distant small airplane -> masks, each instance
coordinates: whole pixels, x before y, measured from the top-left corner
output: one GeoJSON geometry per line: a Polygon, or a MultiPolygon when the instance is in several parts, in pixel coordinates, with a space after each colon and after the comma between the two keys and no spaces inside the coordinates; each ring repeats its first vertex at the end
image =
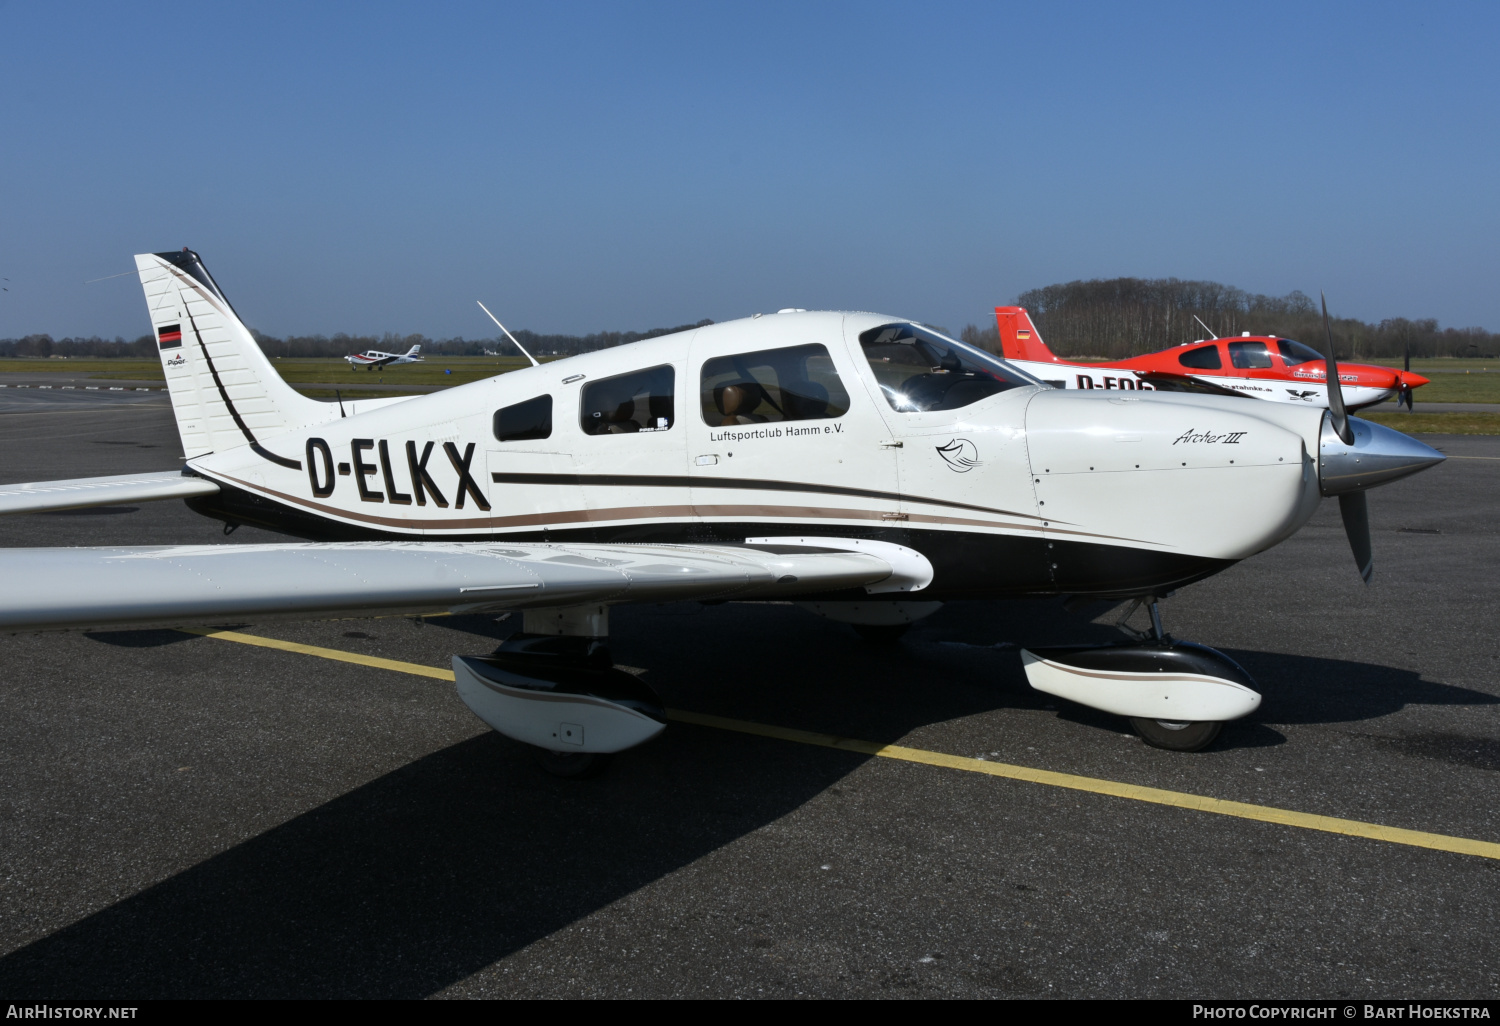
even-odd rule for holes
{"type": "MultiPolygon", "coordinates": [[[[1201,340],[1121,361],[1080,363],[1060,359],[1045,345],[1024,307],[995,307],[1003,356],[1024,371],[1059,388],[1228,392],[1278,402],[1329,408],[1324,355],[1303,343],[1274,336],[1244,336],[1201,340]]],[[[1413,391],[1430,380],[1409,370],[1409,356],[1405,371],[1379,366],[1339,362],[1337,369],[1344,404],[1355,410],[1381,403],[1395,395],[1411,409],[1413,391]]]]}
{"type": "Polygon", "coordinates": [[[421,345],[414,345],[404,354],[395,354],[372,350],[363,353],[349,355],[345,357],[352,367],[381,368],[389,365],[421,362],[425,362],[419,354],[421,345]]]}

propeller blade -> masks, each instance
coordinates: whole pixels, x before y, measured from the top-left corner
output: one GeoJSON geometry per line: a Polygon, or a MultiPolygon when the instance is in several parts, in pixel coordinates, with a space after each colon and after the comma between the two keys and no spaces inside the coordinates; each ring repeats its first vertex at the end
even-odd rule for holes
{"type": "Polygon", "coordinates": [[[1372,543],[1369,525],[1367,495],[1365,491],[1347,492],[1339,496],[1340,513],[1351,548],[1362,580],[1368,585],[1372,575],[1373,567],[1372,543]]]}
{"type": "Polygon", "coordinates": [[[1327,388],[1329,408],[1334,429],[1342,440],[1349,445],[1354,444],[1354,436],[1343,399],[1325,296],[1320,292],[1327,347],[1325,358],[1326,375],[1325,379],[1327,388]]]}

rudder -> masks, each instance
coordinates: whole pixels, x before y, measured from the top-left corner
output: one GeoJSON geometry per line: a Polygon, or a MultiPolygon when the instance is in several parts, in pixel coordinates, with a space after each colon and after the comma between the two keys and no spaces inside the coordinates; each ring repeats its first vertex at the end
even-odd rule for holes
{"type": "Polygon", "coordinates": [[[1003,354],[1007,359],[1049,363],[1058,362],[1056,357],[1042,341],[1025,308],[1017,306],[995,307],[997,327],[1003,354]]]}

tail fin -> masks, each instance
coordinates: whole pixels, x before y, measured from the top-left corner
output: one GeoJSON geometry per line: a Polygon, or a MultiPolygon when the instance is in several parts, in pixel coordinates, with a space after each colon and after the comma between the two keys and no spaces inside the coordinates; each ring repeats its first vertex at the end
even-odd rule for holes
{"type": "Polygon", "coordinates": [[[420,344],[412,346],[406,355],[409,357],[416,357],[420,352],[421,346],[420,344]]]}
{"type": "Polygon", "coordinates": [[[306,398],[287,385],[251,336],[195,252],[184,251],[135,256],[185,453],[189,458],[250,444],[258,454],[282,465],[301,467],[300,461],[273,454],[260,443],[299,426],[330,419],[329,405],[306,398]]]}
{"type": "Polygon", "coordinates": [[[1036,362],[1058,362],[1056,357],[1042,341],[1025,308],[1013,306],[995,308],[996,321],[1003,355],[1008,359],[1036,362]]]}

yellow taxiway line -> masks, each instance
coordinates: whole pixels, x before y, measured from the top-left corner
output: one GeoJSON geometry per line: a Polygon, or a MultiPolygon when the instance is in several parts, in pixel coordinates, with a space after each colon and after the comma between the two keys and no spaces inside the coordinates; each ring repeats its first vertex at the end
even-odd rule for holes
{"type": "Polygon", "coordinates": [[[434,667],[339,650],[319,647],[237,632],[210,628],[185,627],[179,629],[185,632],[212,638],[328,659],[450,681],[455,681],[453,670],[434,667]]]}
{"type": "MultiPolygon", "coordinates": [[[[1191,794],[1109,780],[758,723],[681,710],[668,710],[669,719],[677,722],[861,754],[1133,800],[1177,808],[1404,845],[1500,860],[1500,843],[1413,830],[1191,794]]],[[[452,670],[229,631],[206,628],[180,628],[187,632],[212,638],[438,679],[453,681],[452,670]]]]}

